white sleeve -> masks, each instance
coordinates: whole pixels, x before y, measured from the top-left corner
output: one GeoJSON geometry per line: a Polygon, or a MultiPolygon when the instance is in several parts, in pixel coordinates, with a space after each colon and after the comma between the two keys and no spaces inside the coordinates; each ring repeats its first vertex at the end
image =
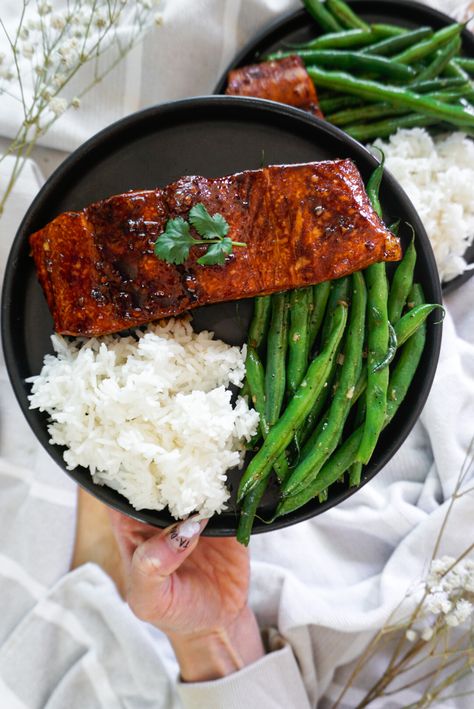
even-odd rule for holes
{"type": "Polygon", "coordinates": [[[282,649],[269,653],[259,660],[237,672],[218,680],[195,683],[178,683],[178,693],[185,709],[223,709],[240,709],[244,706],[257,707],[261,709],[310,709],[310,705],[299,668],[290,645],[286,645],[282,649]]]}

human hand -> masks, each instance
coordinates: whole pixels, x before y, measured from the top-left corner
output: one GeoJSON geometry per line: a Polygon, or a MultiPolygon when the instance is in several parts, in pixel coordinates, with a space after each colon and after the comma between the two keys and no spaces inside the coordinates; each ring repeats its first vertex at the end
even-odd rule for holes
{"type": "Polygon", "coordinates": [[[127,589],[127,600],[131,609],[139,618],[156,626],[168,635],[180,664],[182,678],[186,681],[201,681],[224,676],[258,659],[264,652],[255,618],[247,603],[249,576],[248,550],[232,538],[199,538],[205,523],[189,520],[160,531],[153,527],[145,525],[114,511],[110,511],[112,525],[123,560],[127,589]]]}

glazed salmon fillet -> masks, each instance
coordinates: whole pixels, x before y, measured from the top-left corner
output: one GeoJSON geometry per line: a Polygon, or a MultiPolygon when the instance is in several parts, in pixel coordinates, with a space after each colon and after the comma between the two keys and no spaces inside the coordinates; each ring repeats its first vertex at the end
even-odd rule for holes
{"type": "Polygon", "coordinates": [[[212,303],[235,300],[297,288],[340,277],[379,261],[399,260],[402,256],[399,240],[387,229],[371,207],[359,171],[350,159],[290,165],[276,165],[217,178],[194,176],[184,177],[162,189],[129,192],[100,201],[78,212],[64,212],[29,238],[39,279],[53,317],[55,330],[61,334],[93,336],[112,333],[212,303]],[[228,221],[231,240],[246,243],[246,247],[234,247],[223,265],[201,266],[195,262],[207,248],[196,245],[183,265],[171,265],[154,255],[154,242],[165,229],[167,220],[180,215],[186,218],[191,206],[202,202],[211,214],[220,213],[228,221]]]}
{"type": "Polygon", "coordinates": [[[319,106],[315,86],[308,73],[302,59],[295,55],[280,59],[249,65],[228,72],[228,83],[225,94],[262,98],[290,105],[306,110],[319,117],[323,117],[319,106]]]}

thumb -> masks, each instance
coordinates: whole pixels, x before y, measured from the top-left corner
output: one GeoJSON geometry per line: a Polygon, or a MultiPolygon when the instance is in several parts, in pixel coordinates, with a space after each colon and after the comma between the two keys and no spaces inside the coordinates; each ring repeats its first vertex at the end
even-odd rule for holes
{"type": "Polygon", "coordinates": [[[146,540],[135,549],[131,562],[127,600],[132,610],[139,618],[148,622],[158,622],[170,604],[172,589],[171,576],[189,556],[195,548],[199,540],[199,536],[206,524],[207,520],[198,521],[190,519],[168,528],[146,540]]]}

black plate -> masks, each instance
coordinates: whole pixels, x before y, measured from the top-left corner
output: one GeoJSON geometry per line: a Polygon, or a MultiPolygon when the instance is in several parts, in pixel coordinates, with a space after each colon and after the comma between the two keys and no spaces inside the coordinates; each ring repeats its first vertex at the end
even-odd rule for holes
{"type": "MultiPolygon", "coordinates": [[[[114,124],[91,139],[68,158],[49,179],[27,212],[14,241],[7,266],[2,301],[2,337],[8,371],[21,408],[38,439],[56,462],[65,470],[61,448],[49,444],[46,415],[28,408],[26,377],[39,373],[45,354],[51,351],[52,320],[37,279],[33,262],[29,254],[28,236],[63,211],[78,209],[107,196],[128,190],[162,186],[185,174],[203,174],[211,177],[262,166],[262,159],[266,164],[299,162],[346,157],[353,158],[366,180],[377,163],[375,159],[358,143],[336,128],[296,109],[267,101],[215,96],[174,102],[137,113],[114,124]]],[[[426,347],[417,377],[393,424],[385,431],[364,477],[364,483],[378,472],[400,446],[420,414],[432,382],[440,349],[441,327],[430,322],[426,347]]],[[[432,250],[417,214],[403,191],[387,174],[382,182],[381,197],[387,220],[397,217],[412,223],[418,235],[417,279],[423,284],[428,301],[441,302],[441,292],[432,250]]],[[[212,329],[219,338],[233,344],[244,342],[251,313],[249,300],[204,307],[193,312],[195,327],[212,329]]],[[[139,520],[159,526],[170,524],[171,518],[167,513],[133,509],[126,499],[110,488],[95,485],[87,470],[78,468],[67,474],[105,503],[139,520]]],[[[257,520],[254,531],[261,532],[295,523],[336,505],[352,493],[343,485],[334,491],[325,505],[312,504],[268,526],[257,520]]],[[[232,535],[236,530],[237,513],[232,509],[211,519],[205,532],[212,535],[232,535]]],[[[276,499],[270,495],[264,508],[270,508],[276,499]]],[[[237,481],[234,473],[230,483],[237,481]]]]}
{"type": "MultiPolygon", "coordinates": [[[[216,94],[224,94],[227,83],[227,74],[229,70],[255,62],[268,53],[293,43],[305,42],[321,33],[320,28],[305,10],[301,9],[287,14],[270,24],[260,32],[238,53],[220,79],[215,89],[216,94]]],[[[437,30],[453,22],[452,18],[423,4],[409,0],[348,0],[348,4],[367,22],[388,23],[399,25],[410,29],[427,24],[437,30]]],[[[443,293],[446,294],[456,289],[474,275],[474,268],[443,284],[443,293]]],[[[466,56],[474,57],[474,34],[465,29],[462,34],[462,51],[466,56]]],[[[464,256],[468,264],[474,263],[474,243],[465,252],[464,256]]]]}

